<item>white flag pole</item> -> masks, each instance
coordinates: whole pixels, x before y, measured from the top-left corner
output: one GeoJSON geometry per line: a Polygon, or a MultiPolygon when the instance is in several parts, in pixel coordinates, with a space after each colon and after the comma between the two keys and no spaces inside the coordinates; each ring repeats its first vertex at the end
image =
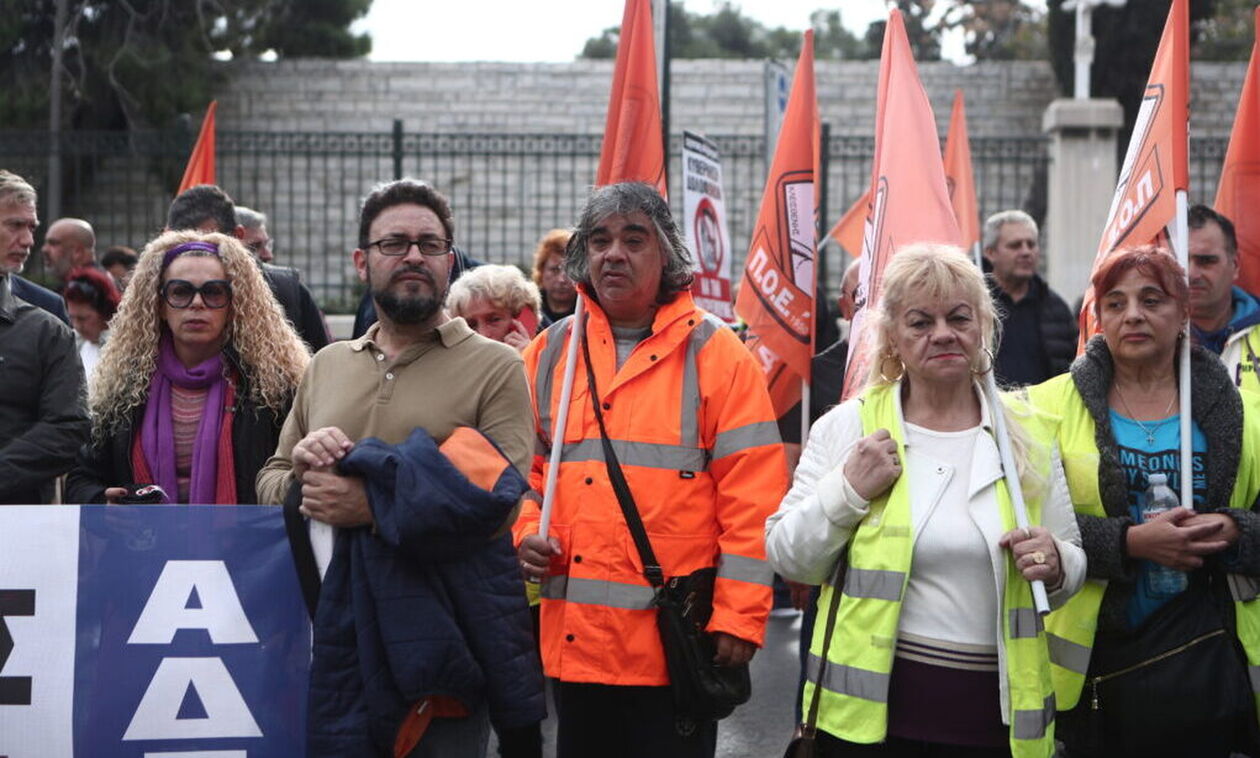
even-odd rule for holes
{"type": "MultiPolygon", "coordinates": [[[[1026,529],[1029,525],[1026,506],[1013,454],[1004,411],[996,381],[996,367],[994,363],[986,374],[984,386],[987,401],[990,408],[994,431],[1004,476],[1012,503],[1017,528],[1026,529]]],[[[1030,581],[1035,610],[1041,615],[1047,615],[1050,611],[1047,592],[1043,580],[1030,581]]],[[[980,243],[976,242],[972,249],[973,258],[978,268],[983,272],[980,243]]]]}
{"type": "MultiPolygon", "coordinates": [[[[1190,360],[1190,347],[1191,343],[1190,326],[1188,321],[1183,331],[1182,348],[1180,354],[1178,390],[1179,394],[1180,450],[1180,502],[1182,506],[1193,509],[1192,430],[1190,360]]],[[[1172,242],[1177,260],[1189,277],[1188,244],[1188,199],[1186,190],[1177,190],[1176,195],[1176,213],[1173,227],[1172,242]]]]}
{"type": "Polygon", "coordinates": [[[579,293],[576,302],[572,325],[570,332],[565,370],[557,412],[553,423],[550,460],[544,489],[538,533],[544,540],[548,535],[550,519],[554,503],[558,472],[563,448],[576,367],[578,346],[581,342],[584,325],[584,297],[579,293]]]}

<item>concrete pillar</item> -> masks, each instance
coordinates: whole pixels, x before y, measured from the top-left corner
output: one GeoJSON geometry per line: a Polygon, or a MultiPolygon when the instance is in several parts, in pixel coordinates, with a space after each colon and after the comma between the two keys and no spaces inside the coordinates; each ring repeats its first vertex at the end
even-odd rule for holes
{"type": "Polygon", "coordinates": [[[1059,99],[1052,102],[1043,115],[1043,131],[1050,136],[1047,213],[1041,240],[1048,284],[1072,306],[1085,290],[1113,196],[1118,175],[1116,140],[1124,119],[1121,107],[1114,99],[1059,99]]]}

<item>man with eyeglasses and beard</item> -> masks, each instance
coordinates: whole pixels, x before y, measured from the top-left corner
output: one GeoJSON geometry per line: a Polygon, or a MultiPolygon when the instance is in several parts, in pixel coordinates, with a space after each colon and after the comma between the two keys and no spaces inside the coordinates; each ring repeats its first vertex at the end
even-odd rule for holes
{"type": "Polygon", "coordinates": [[[377,186],[363,202],[354,264],[377,309],[379,320],[360,338],[331,345],[314,357],[303,379],[274,455],[257,478],[262,502],[294,504],[310,521],[311,549],[324,582],[318,596],[308,722],[309,755],[483,756],[491,719],[500,731],[540,721],[544,714],[541,671],[533,647],[526,604],[508,531],[523,492],[532,450],[530,399],[521,358],[513,348],[477,335],[461,318],[451,319],[442,311],[451,273],[454,226],[447,199],[425,182],[404,179],[377,186]],[[487,480],[468,474],[449,444],[472,429],[475,465],[502,473],[487,480]]]}

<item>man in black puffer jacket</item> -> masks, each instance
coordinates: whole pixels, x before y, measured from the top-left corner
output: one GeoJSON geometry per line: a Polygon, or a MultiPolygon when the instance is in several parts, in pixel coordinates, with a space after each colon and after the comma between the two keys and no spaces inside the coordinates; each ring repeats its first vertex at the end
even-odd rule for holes
{"type": "Polygon", "coordinates": [[[993,215],[986,220],[983,231],[983,253],[993,268],[988,280],[1002,323],[1002,336],[995,360],[998,381],[1005,387],[1035,384],[1067,371],[1076,354],[1077,322],[1066,303],[1037,274],[1040,257],[1038,225],[1028,214],[1018,210],[1006,210],[993,215]]]}

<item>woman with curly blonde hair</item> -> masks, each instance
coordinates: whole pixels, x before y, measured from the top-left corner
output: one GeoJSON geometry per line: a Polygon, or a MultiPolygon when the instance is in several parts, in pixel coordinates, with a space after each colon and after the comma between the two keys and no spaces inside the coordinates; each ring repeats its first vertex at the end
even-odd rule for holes
{"type": "Polygon", "coordinates": [[[539,288],[524,276],[516,266],[485,264],[470,271],[451,284],[446,303],[447,309],[452,316],[464,318],[470,328],[487,338],[507,344],[521,351],[528,345],[534,335],[524,324],[524,312],[528,309],[532,316],[538,313],[540,306],[539,288]]]}
{"type": "Polygon", "coordinates": [[[111,337],[103,352],[89,400],[93,427],[91,441],[83,447],[67,483],[67,502],[117,502],[138,485],[158,484],[167,503],[255,503],[254,476],[272,453],[309,356],[271,292],[252,257],[238,240],[218,233],[166,232],[147,245],[111,324],[111,337]]]}

